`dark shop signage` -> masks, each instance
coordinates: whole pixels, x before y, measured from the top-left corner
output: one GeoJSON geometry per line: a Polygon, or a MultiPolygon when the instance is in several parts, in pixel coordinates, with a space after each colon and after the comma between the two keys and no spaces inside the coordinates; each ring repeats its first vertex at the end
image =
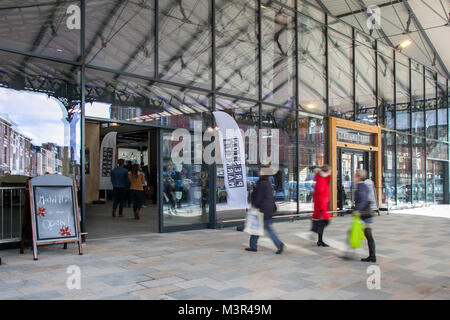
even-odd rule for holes
{"type": "Polygon", "coordinates": [[[372,140],[373,135],[371,134],[355,131],[349,130],[347,129],[337,128],[337,141],[351,143],[370,146],[373,145],[373,138],[372,140]]]}

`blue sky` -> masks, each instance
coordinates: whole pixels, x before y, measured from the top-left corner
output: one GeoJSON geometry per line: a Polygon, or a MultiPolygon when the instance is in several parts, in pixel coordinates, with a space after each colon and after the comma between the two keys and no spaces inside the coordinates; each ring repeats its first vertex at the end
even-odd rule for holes
{"type": "MultiPolygon", "coordinates": [[[[32,139],[33,144],[39,146],[43,143],[51,142],[61,146],[69,145],[68,137],[64,137],[70,133],[69,123],[66,121],[67,112],[60,102],[56,99],[45,94],[25,91],[20,91],[4,88],[0,88],[0,114],[7,117],[15,123],[20,131],[26,136],[32,139]]],[[[105,118],[109,118],[109,104],[94,103],[92,104],[86,104],[86,115],[91,116],[105,118]]]]}
{"type": "Polygon", "coordinates": [[[48,142],[52,142],[62,146],[66,145],[67,139],[64,139],[65,131],[69,134],[69,127],[68,122],[64,119],[68,113],[60,107],[60,103],[55,98],[49,97],[45,94],[22,91],[0,88],[0,112],[5,115],[16,124],[20,131],[26,136],[32,139],[33,144],[38,145],[48,142]]]}

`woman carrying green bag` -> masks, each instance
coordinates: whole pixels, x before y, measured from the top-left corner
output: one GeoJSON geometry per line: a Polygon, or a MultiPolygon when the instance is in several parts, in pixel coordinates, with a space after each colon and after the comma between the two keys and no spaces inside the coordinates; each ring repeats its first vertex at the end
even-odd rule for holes
{"type": "Polygon", "coordinates": [[[354,249],[360,248],[362,245],[362,241],[365,239],[364,234],[364,223],[361,219],[359,215],[355,210],[354,213],[353,211],[354,216],[349,234],[349,240],[350,246],[354,249]]]}
{"type": "Polygon", "coordinates": [[[365,223],[364,234],[367,240],[369,249],[369,255],[367,258],[361,259],[361,261],[368,262],[376,262],[375,246],[375,242],[372,234],[372,230],[371,225],[373,222],[373,216],[371,208],[371,202],[368,196],[370,191],[364,181],[367,175],[366,170],[356,170],[355,175],[354,181],[356,186],[355,195],[355,206],[358,214],[365,223]]]}

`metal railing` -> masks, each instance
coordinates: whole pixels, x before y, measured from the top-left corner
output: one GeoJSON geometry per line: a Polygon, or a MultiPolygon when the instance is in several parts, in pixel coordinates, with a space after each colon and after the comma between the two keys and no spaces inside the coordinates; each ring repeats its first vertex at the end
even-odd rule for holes
{"type": "MultiPolygon", "coordinates": [[[[297,218],[310,216],[313,213],[310,211],[305,211],[298,214],[283,214],[275,215],[271,218],[276,219],[291,219],[291,221],[294,221],[296,217],[297,218]]],[[[226,224],[232,223],[245,222],[246,218],[240,218],[238,219],[232,219],[226,220],[226,219],[218,221],[217,222],[218,226],[219,224],[222,230],[224,226],[226,224]]]]}
{"type": "MultiPolygon", "coordinates": [[[[314,212],[310,211],[305,211],[298,214],[289,214],[277,215],[273,216],[273,219],[286,219],[291,218],[292,221],[294,221],[296,217],[306,217],[310,216],[314,212]]],[[[239,219],[221,220],[217,222],[220,226],[221,229],[223,229],[224,225],[230,223],[232,223],[245,222],[246,218],[241,218],[239,219]]],[[[338,210],[336,211],[327,211],[331,214],[335,214],[338,216],[343,216],[350,210],[338,210]]],[[[380,210],[375,210],[374,214],[376,214],[380,217],[380,210]]]]}
{"type": "Polygon", "coordinates": [[[0,243],[17,241],[21,239],[22,226],[22,222],[25,206],[25,198],[26,187],[0,187],[0,243]]]}

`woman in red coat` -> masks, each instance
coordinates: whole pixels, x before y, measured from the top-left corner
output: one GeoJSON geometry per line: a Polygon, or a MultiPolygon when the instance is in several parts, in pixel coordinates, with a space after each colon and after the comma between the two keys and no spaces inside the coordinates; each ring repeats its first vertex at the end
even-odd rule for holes
{"type": "Polygon", "coordinates": [[[330,181],[330,167],[327,165],[323,165],[317,172],[315,176],[316,183],[315,184],[313,196],[314,206],[314,212],[312,217],[313,221],[313,230],[318,233],[318,240],[317,245],[320,246],[327,247],[330,246],[323,242],[323,233],[325,228],[328,224],[330,219],[330,215],[328,211],[329,207],[330,189],[329,183],[330,181]]]}

